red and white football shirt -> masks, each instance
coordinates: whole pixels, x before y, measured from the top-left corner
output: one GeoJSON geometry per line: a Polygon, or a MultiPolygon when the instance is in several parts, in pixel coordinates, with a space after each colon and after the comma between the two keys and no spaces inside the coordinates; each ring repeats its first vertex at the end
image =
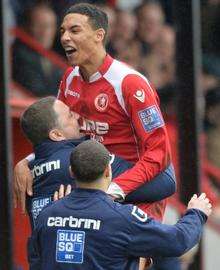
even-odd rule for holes
{"type": "MultiPolygon", "coordinates": [[[[58,97],[61,100],[82,117],[82,128],[86,133],[90,133],[95,139],[103,143],[109,151],[127,160],[135,162],[135,166],[118,177],[114,181],[123,191],[126,194],[134,190],[145,182],[149,181],[166,167],[170,162],[170,150],[167,132],[165,126],[164,121],[159,108],[158,96],[145,77],[125,64],[114,59],[107,55],[102,65],[98,71],[90,77],[89,82],[83,80],[80,74],[79,67],[69,68],[64,75],[61,84],[58,97]]],[[[158,219],[162,217],[165,207],[165,200],[151,204],[141,204],[138,206],[158,219]]]]}

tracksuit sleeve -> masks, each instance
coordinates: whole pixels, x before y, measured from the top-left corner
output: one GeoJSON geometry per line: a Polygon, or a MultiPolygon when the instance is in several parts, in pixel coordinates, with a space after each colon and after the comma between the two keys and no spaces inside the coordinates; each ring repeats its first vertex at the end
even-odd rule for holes
{"type": "Polygon", "coordinates": [[[126,195],[124,202],[128,203],[140,203],[145,202],[150,203],[162,200],[174,194],[176,190],[176,185],[174,169],[172,165],[169,165],[168,168],[156,176],[150,181],[145,183],[132,192],[126,195]]]}
{"type": "Polygon", "coordinates": [[[147,215],[141,210],[134,205],[132,212],[133,217],[131,223],[132,227],[132,233],[128,247],[128,251],[129,255],[138,256],[149,256],[153,257],[157,256],[166,257],[175,257],[180,256],[197,244],[200,239],[202,231],[203,226],[207,219],[207,217],[204,213],[200,211],[195,209],[191,209],[187,211],[185,215],[174,225],[166,225],[156,221],[150,218],[146,218],[147,215]]]}
{"type": "Polygon", "coordinates": [[[145,182],[147,182],[164,170],[168,166],[171,161],[169,141],[164,121],[158,103],[158,97],[154,89],[152,88],[147,80],[139,75],[128,75],[123,81],[122,86],[122,90],[126,111],[129,117],[135,134],[138,147],[140,151],[140,160],[134,165],[135,166],[115,179],[114,181],[124,192],[126,194],[136,189],[145,182]]]}

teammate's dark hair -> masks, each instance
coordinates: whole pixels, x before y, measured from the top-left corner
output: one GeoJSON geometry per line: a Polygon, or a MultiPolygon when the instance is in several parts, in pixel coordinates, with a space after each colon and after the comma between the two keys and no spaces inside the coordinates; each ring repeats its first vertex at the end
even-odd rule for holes
{"type": "Polygon", "coordinates": [[[74,13],[85,15],[89,18],[89,21],[93,29],[97,29],[102,28],[105,30],[105,37],[103,41],[104,45],[105,44],[107,35],[108,27],[108,18],[106,13],[99,8],[94,5],[86,3],[81,3],[73,5],[65,12],[64,17],[69,14],[74,13]]]}
{"type": "Polygon", "coordinates": [[[57,117],[57,115],[53,107],[56,100],[56,98],[51,96],[50,97],[46,97],[39,100],[27,108],[21,117],[20,121],[21,125],[21,127],[25,135],[31,142],[34,146],[42,142],[46,139],[47,139],[50,131],[54,128],[58,126],[57,117]]]}
{"type": "Polygon", "coordinates": [[[101,177],[110,161],[110,157],[109,153],[105,147],[101,144],[93,140],[88,140],[78,145],[72,152],[70,156],[70,166],[76,180],[76,181],[84,183],[89,183],[93,182],[97,180],[101,177]]]}

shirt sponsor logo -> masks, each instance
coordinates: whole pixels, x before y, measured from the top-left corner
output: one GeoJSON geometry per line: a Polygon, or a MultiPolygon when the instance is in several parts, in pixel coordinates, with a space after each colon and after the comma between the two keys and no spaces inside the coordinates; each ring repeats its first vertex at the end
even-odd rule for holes
{"type": "Polygon", "coordinates": [[[65,96],[69,95],[77,98],[80,98],[80,94],[78,92],[67,89],[66,88],[65,95],[65,96]]]}
{"type": "Polygon", "coordinates": [[[35,223],[38,216],[44,207],[50,203],[51,201],[51,197],[37,197],[39,198],[34,198],[32,201],[31,208],[32,218],[34,226],[35,226],[35,223]]]}
{"type": "Polygon", "coordinates": [[[136,206],[134,206],[132,210],[132,213],[130,213],[140,221],[142,222],[146,222],[148,218],[147,214],[142,210],[136,206]]]}
{"type": "Polygon", "coordinates": [[[44,163],[41,163],[43,164],[37,166],[36,164],[31,171],[33,176],[33,178],[35,178],[44,174],[51,171],[55,170],[60,169],[60,160],[55,160],[57,161],[52,161],[44,163]]]}
{"type": "Polygon", "coordinates": [[[58,230],[57,233],[56,255],[56,260],[57,262],[68,263],[82,264],[83,262],[84,245],[85,241],[85,233],[84,231],[64,230],[58,230]]]}
{"type": "Polygon", "coordinates": [[[135,94],[133,96],[141,102],[144,103],[145,99],[145,94],[144,90],[137,90],[135,94]]]}
{"type": "Polygon", "coordinates": [[[90,120],[83,118],[82,120],[82,124],[80,128],[81,131],[88,133],[96,133],[98,135],[102,135],[108,133],[109,129],[109,124],[104,122],[101,122],[90,120]]]}
{"type": "Polygon", "coordinates": [[[141,121],[143,127],[145,131],[149,132],[154,130],[154,129],[158,128],[162,126],[164,126],[164,122],[162,117],[156,105],[153,105],[143,110],[138,112],[139,117],[141,121]]]}
{"type": "Polygon", "coordinates": [[[95,104],[96,109],[101,112],[107,111],[106,110],[108,106],[108,95],[103,93],[102,93],[100,94],[96,97],[94,102],[95,104]]]}
{"type": "Polygon", "coordinates": [[[72,216],[68,216],[70,217],[48,217],[47,224],[48,227],[62,227],[81,228],[88,229],[99,230],[100,228],[101,222],[100,220],[90,219],[80,218],[76,218],[72,216]]]}

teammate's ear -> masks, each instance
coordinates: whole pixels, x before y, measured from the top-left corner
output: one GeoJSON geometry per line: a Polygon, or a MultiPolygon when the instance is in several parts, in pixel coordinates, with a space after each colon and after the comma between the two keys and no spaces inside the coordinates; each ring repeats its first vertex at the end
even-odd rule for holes
{"type": "Polygon", "coordinates": [[[110,173],[110,171],[109,166],[107,166],[104,172],[105,177],[109,177],[110,173]]]}
{"type": "Polygon", "coordinates": [[[61,132],[57,129],[52,129],[49,133],[49,139],[53,140],[54,141],[60,141],[65,140],[65,138],[61,132]]]}

